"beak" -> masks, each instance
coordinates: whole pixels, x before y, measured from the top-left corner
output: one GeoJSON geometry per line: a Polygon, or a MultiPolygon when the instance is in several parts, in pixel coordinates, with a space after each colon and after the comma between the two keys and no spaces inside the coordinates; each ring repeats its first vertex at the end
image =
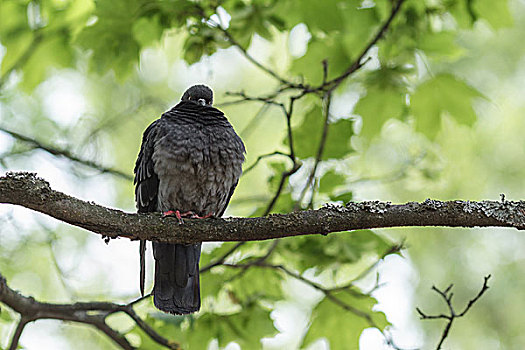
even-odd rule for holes
{"type": "Polygon", "coordinates": [[[198,103],[203,106],[207,105],[206,104],[206,103],[205,99],[202,99],[202,98],[198,100],[198,103]]]}

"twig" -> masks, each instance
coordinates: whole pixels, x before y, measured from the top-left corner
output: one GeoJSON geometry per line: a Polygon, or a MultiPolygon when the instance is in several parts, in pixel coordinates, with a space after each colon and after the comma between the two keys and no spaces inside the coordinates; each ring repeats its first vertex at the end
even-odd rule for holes
{"type": "Polygon", "coordinates": [[[257,126],[262,120],[263,115],[268,111],[270,105],[266,104],[263,104],[248,123],[240,132],[239,134],[241,138],[245,140],[249,138],[257,126]]]}
{"type": "Polygon", "coordinates": [[[31,321],[31,320],[23,316],[21,316],[21,318],[17,325],[17,326],[13,335],[11,341],[10,345],[8,349],[11,350],[15,350],[18,348],[18,344],[22,333],[27,323],[31,321]]]}
{"type": "Polygon", "coordinates": [[[455,319],[458,318],[463,317],[488,289],[488,282],[491,276],[492,275],[484,276],[484,281],[483,285],[481,289],[475,297],[469,301],[463,312],[457,314],[452,304],[453,293],[451,292],[453,285],[449,285],[445,290],[441,290],[434,286],[433,285],[432,290],[439,294],[446,303],[449,311],[449,315],[445,314],[428,315],[423,312],[420,308],[416,308],[416,310],[420,316],[420,319],[424,320],[441,319],[445,319],[448,321],[445,326],[438,344],[436,348],[437,350],[441,349],[442,346],[445,340],[448,336],[451,328],[455,319]]]}
{"type": "Polygon", "coordinates": [[[289,155],[285,153],[278,151],[276,151],[274,152],[262,155],[259,156],[254,163],[247,168],[243,171],[243,174],[245,174],[252,170],[252,169],[256,167],[261,160],[266,158],[275,156],[276,155],[280,155],[284,156],[289,157],[289,155]]]}
{"type": "MultiPolygon", "coordinates": [[[[327,298],[339,306],[361,318],[365,319],[370,326],[377,327],[376,323],[372,319],[369,314],[354,307],[344,302],[332,294],[335,290],[339,291],[339,288],[330,289],[308,279],[297,273],[290,270],[283,265],[276,265],[267,263],[263,261],[255,260],[244,264],[223,264],[223,266],[234,268],[239,268],[245,271],[250,267],[254,266],[264,268],[279,270],[292,277],[307,284],[315,289],[324,293],[327,298]]],[[[345,287],[349,289],[349,286],[345,287]]]]}
{"type": "Polygon", "coordinates": [[[223,33],[227,40],[241,52],[245,58],[246,58],[253,64],[263,71],[270,75],[283,85],[292,87],[297,88],[302,88],[305,86],[301,84],[295,84],[283,78],[273,70],[267,67],[261,63],[248,53],[246,49],[242,47],[240,43],[236,41],[229,31],[218,23],[216,27],[223,33]]]}
{"type": "Polygon", "coordinates": [[[279,107],[286,112],[284,104],[276,101],[275,98],[278,95],[274,94],[267,96],[248,96],[245,92],[241,91],[242,92],[225,92],[226,96],[233,96],[238,97],[241,99],[226,102],[222,103],[218,106],[222,107],[241,103],[246,102],[261,102],[266,104],[278,106],[279,107]]]}
{"type": "Polygon", "coordinates": [[[220,257],[213,262],[210,263],[204,267],[200,269],[200,274],[204,273],[208,271],[212,268],[219,265],[222,265],[226,259],[245,243],[246,242],[239,242],[228,251],[220,257]]]}
{"type": "Polygon", "coordinates": [[[137,315],[135,311],[131,307],[127,307],[124,311],[127,315],[131,317],[135,322],[152,340],[161,345],[167,348],[172,349],[180,349],[180,345],[177,342],[171,341],[159,335],[153,328],[137,315]]]}
{"type": "Polygon", "coordinates": [[[126,180],[132,181],[133,177],[129,174],[121,171],[103,166],[93,161],[83,159],[73,154],[69,151],[65,149],[61,149],[46,145],[34,139],[16,132],[7,129],[3,127],[0,127],[0,131],[4,132],[15,138],[28,144],[34,149],[40,149],[52,155],[64,157],[76,162],[97,170],[103,173],[109,173],[116,176],[120,177],[126,180]]]}
{"type": "MultiPolygon", "coordinates": [[[[323,113],[325,118],[324,119],[323,127],[320,139],[315,158],[313,167],[302,191],[296,203],[296,209],[299,209],[300,205],[306,194],[309,188],[313,187],[316,176],[317,170],[323,155],[327,139],[330,121],[330,110],[331,100],[332,96],[331,93],[327,93],[324,98],[324,109],[323,113]]],[[[312,188],[312,192],[308,208],[311,208],[313,205],[315,190],[315,188],[312,188]]]]}
{"type": "MultiPolygon", "coordinates": [[[[106,323],[104,319],[100,319],[96,318],[98,319],[82,323],[86,323],[91,324],[104,333],[123,349],[128,350],[134,350],[135,348],[127,340],[124,335],[110,327],[106,323]]],[[[93,319],[93,317],[89,317],[88,319],[93,319]]]]}
{"type": "Polygon", "coordinates": [[[389,28],[392,22],[398,13],[401,7],[405,0],[393,0],[393,6],[390,15],[373,38],[363,50],[361,53],[343,74],[333,79],[323,83],[316,90],[325,90],[332,91],[336,88],[349,76],[366,64],[370,59],[363,60],[370,50],[385,34],[389,28]]]}

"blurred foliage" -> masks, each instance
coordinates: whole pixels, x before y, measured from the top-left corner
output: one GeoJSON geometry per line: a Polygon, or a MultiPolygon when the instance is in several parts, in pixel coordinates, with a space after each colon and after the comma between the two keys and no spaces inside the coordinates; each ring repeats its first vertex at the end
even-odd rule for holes
{"type": "MultiPolygon", "coordinates": [[[[392,0],[211,0],[207,1],[85,0],[1,0],[0,5],[0,125],[82,157],[131,172],[144,128],[174,103],[189,84],[203,81],[214,87],[218,105],[232,100],[223,93],[242,90],[254,96],[267,96],[279,89],[279,81],[246,60],[246,53],[287,81],[315,86],[341,75],[362,52],[391,13],[392,0]],[[292,46],[304,47],[303,53],[292,50],[292,46]]],[[[360,199],[405,200],[496,197],[502,190],[523,198],[521,186],[523,175],[523,102],[512,102],[498,113],[489,101],[507,102],[513,97],[525,51],[519,44],[525,30],[524,4],[514,0],[406,0],[385,36],[368,52],[369,62],[335,90],[328,121],[328,133],[311,194],[300,197],[317,154],[325,119],[325,102],[313,95],[297,100],[291,122],[295,155],[302,166],[285,184],[271,212],[286,212],[306,206],[309,198],[314,206],[360,199]]],[[[385,256],[393,242],[383,231],[363,231],[320,237],[299,237],[281,240],[274,249],[270,242],[245,244],[225,261],[229,264],[246,264],[248,269],[217,266],[201,275],[203,310],[196,315],[178,318],[161,314],[148,302],[141,303],[139,312],[162,335],[192,349],[223,348],[233,341],[245,349],[305,348],[324,337],[333,349],[357,348],[361,332],[372,324],[323,296],[304,302],[288,283],[297,278],[278,268],[248,266],[270,252],[265,261],[329,288],[343,286],[357,277],[362,284],[357,296],[342,290],[332,294],[353,308],[369,315],[379,330],[389,329],[390,316],[376,309],[376,295],[365,292],[377,270],[367,268],[385,256]],[[266,341],[277,333],[272,310],[294,300],[312,316],[294,345],[266,341]]],[[[5,223],[0,230],[0,269],[13,287],[42,300],[66,302],[95,299],[128,302],[139,295],[135,280],[116,279],[114,269],[137,269],[136,245],[113,241],[107,248],[96,237],[38,216],[25,217],[17,210],[7,209],[0,214],[5,223]],[[123,263],[107,251],[125,250],[123,263]]],[[[465,296],[469,296],[483,276],[492,271],[496,281],[493,299],[484,302],[484,312],[495,316],[461,321],[449,344],[451,348],[480,349],[488,340],[502,348],[521,348],[525,344],[514,312],[521,308],[520,253],[500,263],[491,248],[503,254],[525,244],[522,238],[502,230],[458,232],[442,229],[393,232],[395,238],[408,236],[409,254],[421,272],[421,291],[430,285],[464,280],[465,296]],[[508,299],[515,307],[497,304],[508,299]],[[513,279],[512,288],[500,281],[513,279]]],[[[133,210],[132,183],[63,158],[59,159],[1,134],[0,161],[3,170],[30,169],[49,179],[53,186],[75,196],[133,210]]],[[[248,103],[221,106],[247,144],[249,167],[262,154],[289,152],[290,142],[285,119],[279,108],[248,103]]],[[[291,162],[288,158],[267,157],[242,178],[228,212],[232,215],[260,215],[265,212],[291,162]]],[[[55,329],[67,344],[87,348],[115,348],[112,342],[84,327],[55,329]]],[[[115,319],[131,343],[146,350],[158,347],[132,324],[115,319]]],[[[6,345],[16,316],[4,307],[0,313],[0,347],[6,345]]],[[[224,243],[204,250],[200,266],[205,266],[229,251],[236,243],[224,243]]],[[[440,330],[425,323],[428,345],[440,330]]],[[[291,93],[286,91],[275,98],[286,105],[291,93]]],[[[22,336],[22,346],[32,341],[22,336]]]]}

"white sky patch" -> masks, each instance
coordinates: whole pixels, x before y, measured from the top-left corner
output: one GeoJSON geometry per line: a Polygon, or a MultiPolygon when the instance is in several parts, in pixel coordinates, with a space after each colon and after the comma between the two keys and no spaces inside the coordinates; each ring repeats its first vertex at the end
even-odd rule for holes
{"type": "Polygon", "coordinates": [[[358,101],[359,101],[361,94],[357,89],[353,88],[354,89],[348,90],[341,94],[335,94],[332,99],[330,107],[330,113],[335,120],[339,119],[343,117],[349,117],[355,106],[358,101]]]}
{"type": "MultiPolygon", "coordinates": [[[[396,345],[402,348],[420,348],[423,344],[423,334],[419,324],[414,319],[413,315],[414,311],[413,307],[414,289],[406,287],[416,285],[419,278],[416,271],[408,258],[404,258],[397,255],[390,255],[385,258],[383,263],[379,264],[379,284],[385,285],[372,293],[379,303],[373,309],[385,312],[389,322],[393,325],[390,329],[390,333],[395,341],[396,345]]],[[[371,340],[374,335],[383,341],[382,334],[368,331],[364,335],[373,346],[369,348],[365,346],[363,350],[382,349],[376,347],[376,341],[371,340]]]]}
{"type": "Polygon", "coordinates": [[[2,45],[0,43],[0,62],[2,62],[3,58],[4,57],[6,52],[6,48],[2,45]]]}
{"type": "Polygon", "coordinates": [[[375,70],[380,68],[381,66],[378,56],[378,50],[379,50],[378,46],[373,46],[363,58],[360,62],[364,62],[368,59],[369,59],[365,66],[362,68],[369,70],[375,70]]]}
{"type": "MultiPolygon", "coordinates": [[[[92,235],[86,247],[86,254],[76,258],[80,260],[77,271],[75,271],[76,276],[80,277],[75,284],[75,288],[79,288],[87,283],[90,287],[89,294],[106,293],[111,290],[111,295],[125,297],[130,296],[139,297],[139,269],[138,242],[132,242],[127,239],[121,239],[111,240],[109,244],[105,244],[99,235],[92,235]],[[93,284],[92,282],[106,280],[110,284],[102,283],[93,284]],[[102,275],[106,278],[101,279],[102,275]]],[[[151,277],[153,273],[151,258],[146,261],[147,271],[146,276],[151,277]]],[[[148,244],[147,254],[148,259],[152,248],[148,244]]],[[[151,284],[147,279],[146,288],[149,288],[151,284]]]]}
{"type": "Polygon", "coordinates": [[[308,43],[311,38],[311,35],[307,27],[304,23],[297,24],[291,31],[290,30],[288,44],[290,53],[294,58],[298,58],[302,56],[306,53],[308,47],[308,43]]]}
{"type": "Polygon", "coordinates": [[[385,345],[384,338],[380,331],[376,328],[368,328],[363,331],[359,339],[359,348],[362,350],[387,350],[392,349],[385,345]]]}
{"type": "Polygon", "coordinates": [[[70,125],[74,123],[86,112],[87,108],[86,100],[83,96],[84,79],[79,74],[73,73],[60,73],[55,75],[45,82],[38,88],[38,92],[43,98],[43,105],[46,115],[55,121],[63,125],[70,125]]]}
{"type": "Polygon", "coordinates": [[[67,350],[71,348],[71,345],[66,340],[56,335],[60,333],[61,322],[54,320],[39,320],[35,322],[30,322],[25,328],[19,343],[26,349],[53,350],[67,350]]]}
{"type": "MultiPolygon", "coordinates": [[[[13,138],[12,138],[7,134],[3,132],[0,131],[0,154],[1,154],[8,151],[12,146],[14,142],[13,138]]],[[[2,107],[0,104],[0,125],[2,122],[2,107]]]]}
{"type": "MultiPolygon", "coordinates": [[[[256,57],[259,62],[264,63],[268,61],[273,53],[272,49],[274,45],[273,44],[256,33],[253,36],[252,40],[248,49],[248,54],[252,56],[252,57],[256,57]]],[[[243,57],[244,60],[248,60],[247,59],[243,57]]]]}
{"type": "Polygon", "coordinates": [[[217,90],[222,90],[235,91],[238,87],[235,82],[242,83],[241,79],[235,78],[239,73],[245,71],[243,65],[247,65],[250,63],[242,61],[240,56],[236,53],[234,48],[220,49],[216,53],[209,57],[204,57],[198,62],[189,66],[182,60],[176,61],[171,67],[169,77],[168,86],[175,91],[183,91],[194,84],[203,83],[211,86],[217,90]]]}
{"type": "Polygon", "coordinates": [[[147,48],[142,51],[140,57],[139,72],[141,79],[150,82],[161,82],[167,78],[168,66],[168,61],[166,55],[162,50],[154,48],[147,48]]]}

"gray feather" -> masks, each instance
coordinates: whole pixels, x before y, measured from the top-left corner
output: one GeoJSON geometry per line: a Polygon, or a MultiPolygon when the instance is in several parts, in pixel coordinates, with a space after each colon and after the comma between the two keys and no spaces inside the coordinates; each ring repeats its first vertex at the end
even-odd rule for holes
{"type": "MultiPolygon", "coordinates": [[[[191,87],[185,94],[182,101],[149,126],[144,133],[143,141],[135,169],[136,199],[139,212],[179,210],[181,212],[191,211],[200,216],[210,215],[221,216],[225,210],[241,175],[245,149],[242,142],[222,112],[210,106],[213,98],[206,95],[209,105],[204,105],[191,101],[191,87]],[[189,91],[189,98],[184,98],[189,91]]],[[[201,244],[186,245],[158,243],[154,242],[153,247],[156,264],[155,271],[154,303],[160,310],[177,314],[192,313],[200,308],[199,264],[201,244]]],[[[208,94],[207,87],[197,86],[202,91],[208,94]]]]}

